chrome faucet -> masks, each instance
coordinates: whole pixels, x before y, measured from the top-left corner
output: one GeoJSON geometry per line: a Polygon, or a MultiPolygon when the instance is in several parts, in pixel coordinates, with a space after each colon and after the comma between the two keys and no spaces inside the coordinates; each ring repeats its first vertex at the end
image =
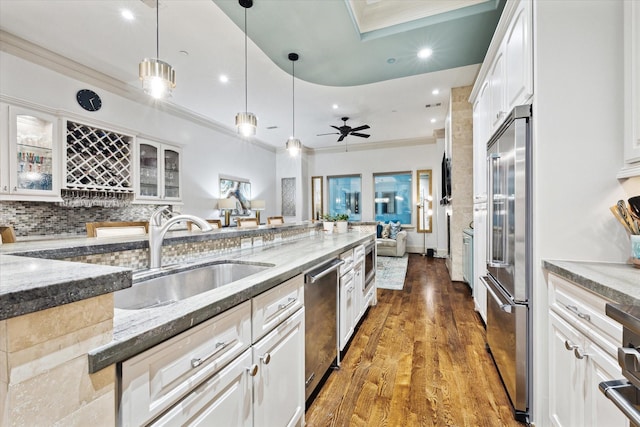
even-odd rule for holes
{"type": "Polygon", "coordinates": [[[160,268],[162,265],[162,245],[164,237],[169,228],[180,221],[192,221],[200,228],[202,232],[209,232],[214,229],[206,220],[192,215],[184,214],[177,214],[169,210],[169,206],[162,206],[155,210],[152,214],[149,221],[149,242],[150,268],[160,268]],[[168,218],[166,222],[162,224],[163,216],[168,218]]]}

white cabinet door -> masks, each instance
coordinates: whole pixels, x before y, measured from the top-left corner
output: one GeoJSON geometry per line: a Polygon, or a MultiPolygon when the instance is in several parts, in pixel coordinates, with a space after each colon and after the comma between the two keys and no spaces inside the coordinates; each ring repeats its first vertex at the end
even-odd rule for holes
{"type": "Polygon", "coordinates": [[[358,324],[366,308],[363,305],[363,295],[362,291],[364,288],[364,260],[354,263],[354,277],[353,281],[354,285],[353,297],[354,309],[354,315],[353,322],[354,326],[358,324]]]}
{"type": "Polygon", "coordinates": [[[292,426],[301,425],[305,411],[304,390],[304,346],[305,340],[304,307],[282,323],[252,347],[254,363],[258,365],[258,374],[253,378],[254,414],[254,427],[292,426]]]}
{"type": "Polygon", "coordinates": [[[487,187],[487,168],[486,164],[487,152],[487,143],[490,137],[490,127],[488,121],[490,104],[489,81],[485,81],[480,91],[474,107],[473,116],[473,177],[474,203],[486,201],[487,187]]]}
{"type": "Polygon", "coordinates": [[[343,350],[354,332],[354,322],[355,314],[354,295],[355,291],[354,282],[354,274],[352,270],[350,272],[342,276],[340,280],[339,309],[339,331],[340,335],[339,340],[340,344],[339,346],[341,351],[343,350]]]}
{"type": "Polygon", "coordinates": [[[214,375],[191,392],[188,396],[173,407],[151,425],[155,427],[164,426],[202,426],[249,427],[253,426],[252,395],[251,391],[252,381],[250,376],[252,359],[251,349],[247,349],[244,353],[219,372],[214,375]]]}
{"type": "Polygon", "coordinates": [[[508,27],[504,42],[505,65],[504,72],[506,99],[506,112],[511,111],[515,106],[527,103],[533,94],[532,63],[531,9],[531,1],[527,0],[520,1],[508,27]]]}
{"type": "MultiPolygon", "coordinates": [[[[3,117],[1,129],[6,132],[8,119],[8,139],[4,134],[0,146],[0,194],[10,195],[5,199],[23,200],[60,201],[61,175],[60,167],[61,161],[60,135],[58,125],[59,121],[58,117],[42,112],[8,105],[8,117],[3,117]]],[[[4,116],[7,106],[3,104],[2,109],[4,116]]]]}
{"type": "Polygon", "coordinates": [[[490,107],[489,112],[490,134],[494,132],[502,122],[506,115],[505,102],[504,61],[504,52],[502,48],[498,52],[491,66],[489,76],[490,88],[490,107]]]}
{"type": "Polygon", "coordinates": [[[181,200],[182,157],[181,148],[172,145],[138,138],[137,143],[136,179],[137,199],[152,202],[175,202],[181,200]]]}
{"type": "Polygon", "coordinates": [[[487,310],[487,289],[477,278],[486,274],[486,256],[487,214],[486,203],[483,203],[474,205],[474,211],[473,215],[474,221],[473,267],[474,280],[477,285],[473,287],[473,294],[475,307],[483,320],[486,324],[487,310]]]}
{"type": "Polygon", "coordinates": [[[550,311],[549,356],[549,401],[550,419],[553,426],[558,427],[584,426],[584,403],[587,397],[584,387],[585,380],[584,375],[584,366],[580,366],[581,360],[576,358],[574,354],[575,348],[584,349],[585,345],[584,340],[577,330],[572,327],[555,313],[550,311]]]}

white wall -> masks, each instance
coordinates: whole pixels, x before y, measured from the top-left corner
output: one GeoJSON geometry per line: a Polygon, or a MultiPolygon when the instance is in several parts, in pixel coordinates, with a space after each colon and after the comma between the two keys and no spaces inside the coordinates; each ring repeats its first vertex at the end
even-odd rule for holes
{"type": "MultiPolygon", "coordinates": [[[[158,110],[151,105],[144,105],[87,84],[4,52],[0,52],[0,94],[58,110],[61,116],[73,115],[74,119],[89,124],[101,125],[128,133],[139,134],[183,145],[183,206],[177,208],[181,211],[211,218],[219,215],[215,207],[219,192],[219,174],[236,176],[250,180],[252,185],[252,198],[266,200],[266,208],[263,217],[276,214],[276,196],[275,181],[276,159],[275,152],[240,138],[229,132],[222,132],[158,110]],[[75,95],[80,88],[92,88],[102,97],[103,105],[99,111],[90,113],[81,109],[76,102],[75,95]]],[[[231,116],[229,122],[234,123],[231,116]]]]}
{"type": "MultiPolygon", "coordinates": [[[[425,141],[423,145],[401,146],[393,148],[386,148],[374,149],[358,150],[351,147],[348,152],[335,150],[329,151],[317,151],[309,156],[309,176],[324,176],[324,207],[327,208],[327,191],[326,176],[341,175],[359,174],[362,178],[362,221],[374,221],[373,178],[373,173],[411,171],[415,181],[415,171],[419,169],[432,169],[434,180],[432,187],[434,195],[434,210],[436,210],[437,202],[440,196],[440,165],[444,151],[444,140],[439,140],[435,143],[425,141]]],[[[446,240],[442,241],[438,235],[446,232],[446,228],[441,227],[442,224],[436,224],[437,220],[445,221],[444,213],[440,213],[437,217],[434,213],[433,226],[437,231],[433,233],[427,233],[426,248],[436,248],[436,239],[444,243],[444,247],[437,250],[446,252],[446,240]]],[[[423,252],[423,234],[414,231],[409,231],[407,244],[408,250],[416,252],[423,252]]],[[[415,206],[412,216],[412,227],[416,225],[416,211],[415,206]]],[[[413,187],[413,196],[415,201],[416,191],[414,182],[413,187]]],[[[310,182],[306,182],[305,186],[306,192],[310,187],[310,182]]]]}

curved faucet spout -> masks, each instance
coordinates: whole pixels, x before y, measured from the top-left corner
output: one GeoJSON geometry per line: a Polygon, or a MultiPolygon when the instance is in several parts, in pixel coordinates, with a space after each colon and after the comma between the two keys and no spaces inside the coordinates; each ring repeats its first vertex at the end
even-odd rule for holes
{"type": "Polygon", "coordinates": [[[209,232],[214,229],[206,220],[193,215],[183,214],[174,215],[170,210],[168,206],[164,206],[155,210],[152,214],[149,223],[149,242],[150,268],[160,268],[162,265],[162,244],[165,236],[170,227],[179,222],[184,221],[192,221],[200,228],[202,232],[209,232]],[[172,216],[162,225],[162,217],[167,214],[172,216]]]}

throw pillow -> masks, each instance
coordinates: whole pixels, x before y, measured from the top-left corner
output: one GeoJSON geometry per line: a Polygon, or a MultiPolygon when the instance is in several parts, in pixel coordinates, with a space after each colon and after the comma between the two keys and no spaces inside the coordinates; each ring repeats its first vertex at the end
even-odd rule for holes
{"type": "Polygon", "coordinates": [[[377,225],[377,229],[376,236],[377,238],[381,238],[382,236],[383,225],[382,223],[378,223],[377,225]]]}
{"type": "Polygon", "coordinates": [[[397,238],[397,234],[399,233],[401,229],[401,224],[399,220],[397,223],[390,223],[390,237],[391,239],[395,239],[397,238]]]}
{"type": "Polygon", "coordinates": [[[391,225],[389,224],[385,224],[383,227],[382,233],[381,234],[382,238],[389,238],[390,236],[391,225]]]}

